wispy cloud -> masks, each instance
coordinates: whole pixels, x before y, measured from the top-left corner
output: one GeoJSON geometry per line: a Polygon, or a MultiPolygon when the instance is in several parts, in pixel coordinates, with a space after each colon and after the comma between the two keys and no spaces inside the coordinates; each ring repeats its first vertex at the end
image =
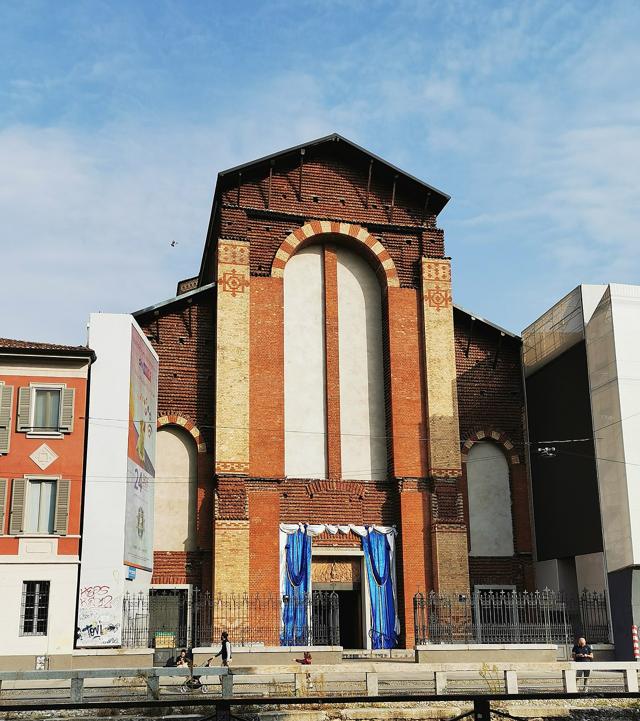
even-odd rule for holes
{"type": "Polygon", "coordinates": [[[634,247],[639,234],[640,100],[636,89],[640,68],[640,5],[628,2],[406,2],[246,3],[233,12],[168,1],[159,3],[73,5],[58,14],[45,4],[9,3],[1,8],[0,63],[0,240],[7,298],[0,334],[79,342],[86,317],[91,310],[126,311],[170,296],[178,279],[197,272],[217,170],[336,129],[453,195],[441,219],[455,266],[457,300],[508,327],[520,329],[577,282],[639,281],[640,270],[634,247]]]}

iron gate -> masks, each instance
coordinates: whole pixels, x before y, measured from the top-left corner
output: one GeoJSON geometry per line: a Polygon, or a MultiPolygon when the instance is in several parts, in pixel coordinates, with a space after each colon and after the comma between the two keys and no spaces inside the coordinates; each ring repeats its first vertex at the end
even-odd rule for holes
{"type": "Polygon", "coordinates": [[[609,621],[606,598],[603,593],[585,591],[574,597],[548,590],[531,592],[475,590],[465,594],[443,594],[432,592],[426,595],[419,593],[414,596],[414,623],[416,643],[570,643],[578,636],[584,636],[592,643],[610,643],[609,621]]]}

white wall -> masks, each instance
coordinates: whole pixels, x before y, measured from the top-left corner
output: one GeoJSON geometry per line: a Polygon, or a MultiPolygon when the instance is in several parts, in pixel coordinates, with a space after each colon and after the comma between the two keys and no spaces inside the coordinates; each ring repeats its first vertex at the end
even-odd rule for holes
{"type": "Polygon", "coordinates": [[[472,446],[469,452],[466,466],[468,492],[471,556],[510,556],[514,553],[511,507],[511,500],[508,465],[504,455],[497,445],[489,441],[480,441],[472,446]]]}
{"type": "Polygon", "coordinates": [[[347,249],[338,248],[337,253],[340,401],[342,478],[366,480],[385,479],[387,474],[387,459],[383,356],[381,289],[374,271],[362,257],[347,249]]]}
{"type": "MultiPolygon", "coordinates": [[[[633,553],[631,535],[631,525],[623,433],[614,332],[613,313],[609,288],[604,295],[587,326],[586,333],[586,344],[598,480],[603,535],[608,573],[633,564],[633,553]]],[[[618,334],[624,330],[620,326],[618,334]]]]}
{"type": "MultiPolygon", "coordinates": [[[[640,286],[610,284],[610,291],[612,302],[614,337],[621,422],[624,454],[629,523],[630,527],[632,563],[640,566],[640,286]]],[[[621,465],[609,463],[608,465],[621,465]]]]}
{"type": "Polygon", "coordinates": [[[286,264],[284,274],[284,353],[285,375],[284,393],[285,405],[285,472],[288,477],[325,478],[327,474],[326,439],[323,269],[322,248],[318,245],[301,250],[292,256],[286,264]]]}
{"type": "Polygon", "coordinates": [[[61,562],[57,552],[57,539],[20,538],[18,556],[4,558],[0,567],[0,588],[3,598],[3,604],[0,616],[0,649],[4,655],[41,655],[71,653],[75,634],[75,614],[78,571],[77,559],[61,562]],[[50,595],[47,634],[43,636],[20,636],[20,627],[23,581],[50,581],[50,595]]]}
{"type": "MultiPolygon", "coordinates": [[[[96,625],[121,622],[122,596],[126,586],[128,591],[149,587],[151,572],[138,570],[135,581],[125,581],[128,569],[123,565],[127,482],[127,457],[131,348],[131,327],[135,322],[132,316],[125,314],[90,314],[88,345],[96,352],[97,359],[91,368],[89,417],[87,446],[79,611],[78,624],[82,629],[89,624],[96,625]],[[96,593],[109,601],[96,599],[96,593]]],[[[79,645],[95,646],[104,645],[119,645],[114,641],[120,633],[105,633],[96,635],[90,642],[80,641],[79,645]]]]}
{"type": "Polygon", "coordinates": [[[154,504],[154,549],[162,551],[192,551],[197,547],[196,528],[197,462],[197,449],[193,437],[179,426],[167,426],[158,430],[156,444],[156,470],[154,504]]]}

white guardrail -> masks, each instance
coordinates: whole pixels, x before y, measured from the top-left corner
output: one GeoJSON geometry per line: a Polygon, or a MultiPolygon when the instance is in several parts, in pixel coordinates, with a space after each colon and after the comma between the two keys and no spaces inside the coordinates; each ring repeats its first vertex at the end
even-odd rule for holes
{"type": "Polygon", "coordinates": [[[293,670],[286,667],[271,670],[245,669],[234,670],[222,667],[194,667],[192,675],[184,668],[94,669],[34,671],[0,671],[0,711],[4,702],[20,700],[26,703],[44,699],[78,703],[91,699],[157,699],[174,694],[208,693],[217,698],[365,695],[374,697],[402,693],[424,697],[451,694],[514,694],[535,692],[546,693],[576,693],[581,691],[638,692],[638,664],[634,662],[594,662],[587,664],[572,663],[559,665],[510,664],[508,669],[485,665],[465,669],[463,665],[445,670],[416,669],[408,664],[406,669],[385,671],[351,670],[347,664],[342,670],[334,666],[301,666],[293,670]]]}

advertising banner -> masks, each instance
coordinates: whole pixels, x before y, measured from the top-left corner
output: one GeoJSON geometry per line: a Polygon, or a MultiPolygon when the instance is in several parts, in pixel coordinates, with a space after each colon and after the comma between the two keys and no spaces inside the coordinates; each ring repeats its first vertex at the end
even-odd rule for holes
{"type": "Polygon", "coordinates": [[[127,485],[125,527],[124,564],[136,568],[152,571],[153,563],[153,512],[154,502],[153,483],[155,475],[155,459],[158,373],[158,362],[135,326],[132,326],[128,438],[127,453],[127,485]]]}

